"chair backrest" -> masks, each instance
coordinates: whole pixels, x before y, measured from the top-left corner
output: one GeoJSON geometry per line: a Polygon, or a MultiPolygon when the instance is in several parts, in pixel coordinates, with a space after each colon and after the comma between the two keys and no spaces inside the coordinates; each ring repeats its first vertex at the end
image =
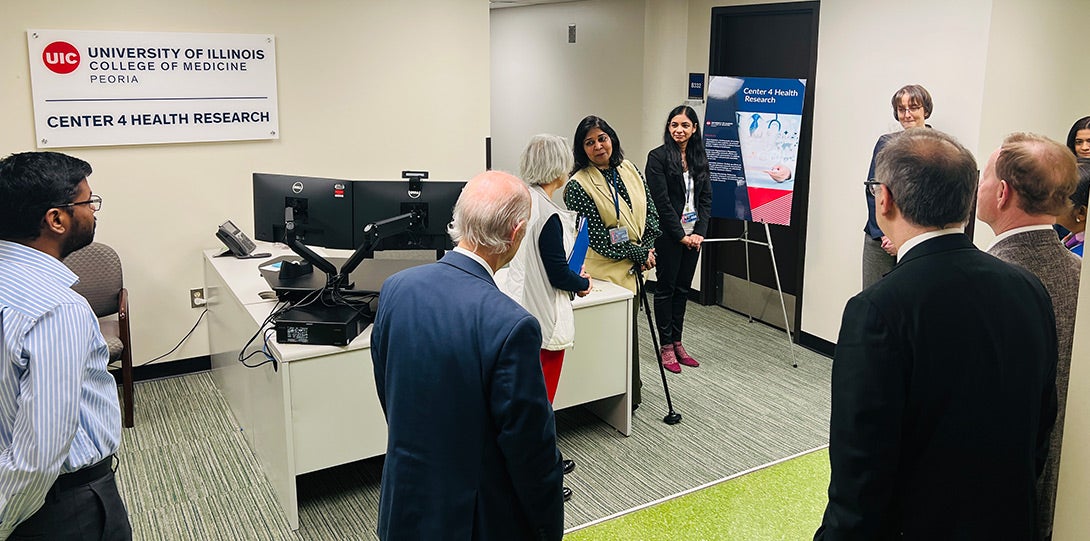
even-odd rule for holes
{"type": "Polygon", "coordinates": [[[91,244],[68,255],[63,261],[79,278],[79,283],[73,286],[73,290],[85,297],[98,318],[119,312],[119,294],[123,286],[122,266],[117,254],[110,246],[93,241],[91,244]]]}

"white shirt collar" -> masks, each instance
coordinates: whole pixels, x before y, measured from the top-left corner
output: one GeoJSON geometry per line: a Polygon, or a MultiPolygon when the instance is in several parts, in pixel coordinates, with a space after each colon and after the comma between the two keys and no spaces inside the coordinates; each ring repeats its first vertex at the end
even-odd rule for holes
{"type": "Polygon", "coordinates": [[[985,251],[989,251],[997,244],[1003,240],[1017,234],[1031,231],[1044,230],[1052,230],[1052,224],[1035,224],[1033,225],[1019,227],[1008,230],[996,236],[985,251]]]}
{"type": "Polygon", "coordinates": [[[489,276],[494,278],[494,272],[485,260],[477,254],[467,249],[457,246],[456,246],[453,251],[465,255],[478,263],[488,272],[489,276]]]}
{"type": "Polygon", "coordinates": [[[902,260],[905,255],[912,249],[927,240],[938,237],[953,234],[964,233],[964,227],[951,228],[926,232],[911,238],[907,241],[898,249],[897,256],[898,263],[902,260]]]}

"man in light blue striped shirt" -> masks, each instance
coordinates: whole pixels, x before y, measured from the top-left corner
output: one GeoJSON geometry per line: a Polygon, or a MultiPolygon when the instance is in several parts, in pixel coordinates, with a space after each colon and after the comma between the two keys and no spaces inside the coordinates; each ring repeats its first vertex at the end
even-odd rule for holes
{"type": "Polygon", "coordinates": [[[108,350],[96,318],[85,299],[70,288],[78,279],[60,260],[92,241],[101,198],[92,194],[86,179],[92,168],[83,160],[50,151],[14,154],[0,161],[0,539],[132,539],[128,515],[118,492],[112,466],[121,435],[120,412],[115,380],[107,371],[108,350]]]}

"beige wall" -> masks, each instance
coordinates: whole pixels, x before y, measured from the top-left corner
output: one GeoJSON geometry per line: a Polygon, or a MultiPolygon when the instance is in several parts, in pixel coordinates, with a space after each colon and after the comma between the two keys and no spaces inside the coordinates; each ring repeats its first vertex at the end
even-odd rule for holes
{"type": "MultiPolygon", "coordinates": [[[[647,152],[663,144],[663,134],[667,114],[676,106],[686,102],[688,81],[687,40],[683,38],[688,35],[688,0],[653,0],[646,3],[644,57],[644,95],[642,111],[642,144],[638,153],[630,156],[641,169],[645,167],[647,152]]],[[[696,109],[703,119],[703,108],[698,106],[696,109]]]]}
{"type": "Polygon", "coordinates": [[[1087,503],[1090,499],[1090,300],[1090,265],[1084,265],[1080,281],[1080,301],[1076,316],[1076,325],[1066,411],[1064,438],[1062,451],[1053,540],[1058,541],[1075,541],[1085,539],[1090,528],[1090,516],[1087,512],[1087,503]]]}
{"type": "Polygon", "coordinates": [[[641,166],[647,151],[641,149],[644,95],[644,3],[632,0],[592,0],[588,1],[499,9],[493,10],[491,32],[493,168],[517,172],[519,154],[531,136],[538,133],[551,133],[571,138],[578,122],[587,115],[594,114],[607,120],[617,132],[626,156],[641,166]],[[567,43],[568,24],[577,24],[577,43],[567,43]]]}
{"type": "MultiPolygon", "coordinates": [[[[195,0],[186,2],[104,0],[90,3],[67,0],[48,2],[6,1],[0,27],[0,71],[8,75],[0,82],[1,153],[35,149],[25,30],[29,28],[90,30],[264,33],[276,35],[281,140],[273,141],[61,149],[90,162],[96,172],[89,178],[94,191],[104,197],[96,238],[114,246],[122,257],[131,301],[135,363],[140,363],[168,350],[191,328],[199,313],[188,306],[188,288],[203,286],[201,250],[219,245],[213,235],[217,225],[230,218],[246,232],[252,232],[251,172],[258,171],[347,178],[399,178],[402,169],[430,169],[433,178],[464,179],[484,169],[484,139],[489,134],[488,4],[482,0],[411,0],[391,2],[322,1],[305,8],[293,2],[195,0]]],[[[165,361],[208,354],[203,322],[200,330],[165,361]]]]}
{"type": "MultiPolygon", "coordinates": [[[[1090,88],[1090,72],[1085,68],[1086,24],[1090,19],[1090,2],[1071,0],[995,0],[993,9],[982,107],[978,159],[982,169],[988,157],[1007,135],[1016,131],[1028,131],[1042,134],[1064,143],[1071,124],[1078,118],[1090,113],[1090,101],[1086,97],[1085,89],[1090,88]]],[[[990,228],[982,222],[977,222],[976,244],[985,249],[995,236],[990,228]]]]}
{"type": "MultiPolygon", "coordinates": [[[[861,2],[850,0],[822,0],[819,10],[818,51],[809,207],[807,224],[801,331],[835,343],[845,302],[860,290],[862,233],[867,211],[862,189],[874,144],[881,134],[900,129],[890,110],[889,97],[901,86],[912,83],[923,84],[935,97],[935,111],[929,123],[960,138],[970,149],[976,148],[980,106],[964,107],[966,103],[980,103],[991,0],[974,0],[952,3],[941,0],[919,0],[910,9],[924,13],[943,13],[942,17],[927,17],[927,23],[909,49],[890,39],[892,22],[900,19],[905,4],[892,0],[861,2]],[[959,50],[959,62],[935,61],[948,55],[949,50],[959,50]]],[[[710,14],[713,6],[754,4],[755,2],[690,1],[689,58],[691,71],[706,71],[709,59],[710,14]]]]}
{"type": "MultiPolygon", "coordinates": [[[[912,36],[910,46],[892,39],[904,20],[905,3],[894,0],[822,0],[820,7],[813,149],[801,331],[835,343],[843,305],[861,286],[862,227],[867,217],[861,188],[875,141],[883,133],[899,130],[887,100],[903,84],[920,83],[932,92],[936,105],[929,124],[956,137],[983,162],[1005,134],[1017,130],[1037,131],[1060,140],[1086,103],[1078,89],[1090,86],[1090,73],[1074,68],[1080,60],[1081,21],[1090,20],[1090,3],[1067,0],[967,0],[963,2],[921,0],[910,5],[913,12],[931,14],[912,36]]],[[[753,4],[762,2],[693,0],[689,1],[688,71],[707,71],[711,9],[716,6],[753,4]]],[[[977,244],[985,248],[993,236],[987,225],[977,223],[977,244]]]]}
{"type": "Polygon", "coordinates": [[[895,39],[906,4],[893,0],[858,2],[851,0],[828,0],[821,2],[809,210],[801,330],[835,343],[845,302],[861,289],[861,256],[867,211],[862,186],[877,138],[884,133],[900,130],[889,105],[892,94],[904,84],[921,84],[931,92],[935,105],[929,124],[958,138],[970,151],[978,147],[991,0],[968,0],[961,2],[922,0],[913,3],[909,10],[943,15],[928,17],[908,46],[895,39]],[[951,61],[951,51],[956,51],[956,61],[951,61]]]}

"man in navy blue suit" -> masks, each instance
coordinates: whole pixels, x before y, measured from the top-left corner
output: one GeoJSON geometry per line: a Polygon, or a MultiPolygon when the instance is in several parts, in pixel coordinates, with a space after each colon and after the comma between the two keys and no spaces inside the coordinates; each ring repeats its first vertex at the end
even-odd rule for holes
{"type": "Polygon", "coordinates": [[[563,536],[562,465],[556,442],[553,411],[548,401],[539,359],[540,329],[537,320],[496,287],[492,274],[512,259],[521,242],[530,212],[530,195],[524,183],[507,173],[486,172],[469,181],[455,206],[451,234],[458,246],[436,263],[413,268],[394,275],[384,283],[371,339],[376,386],[388,425],[388,442],[381,489],[378,535],[382,540],[419,539],[474,539],[478,540],[559,539],[563,536]]]}

